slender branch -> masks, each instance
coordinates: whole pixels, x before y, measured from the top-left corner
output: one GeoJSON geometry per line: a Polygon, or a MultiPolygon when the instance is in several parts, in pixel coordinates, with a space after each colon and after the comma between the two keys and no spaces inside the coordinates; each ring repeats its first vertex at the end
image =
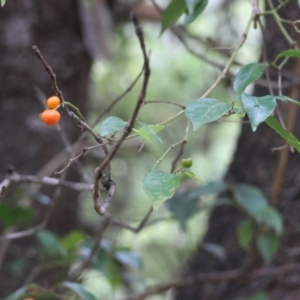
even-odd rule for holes
{"type": "Polygon", "coordinates": [[[110,112],[113,107],[123,98],[129,93],[136,84],[142,75],[144,70],[144,65],[141,71],[130,85],[127,89],[110,103],[97,118],[93,123],[91,127],[93,128],[108,112],[110,112]]]}
{"type": "MultiPolygon", "coordinates": [[[[50,66],[46,61],[42,55],[40,51],[36,45],[35,44],[32,48],[34,53],[38,58],[41,62],[45,68],[51,79],[53,88],[56,93],[62,101],[63,104],[65,101],[62,93],[58,86],[56,78],[56,74],[55,74],[50,66]]],[[[73,112],[69,111],[67,105],[64,105],[68,115],[76,121],[77,123],[91,134],[99,144],[103,144],[102,145],[103,150],[107,156],[108,150],[101,137],[85,122],[81,119],[73,112]]]]}
{"type": "Polygon", "coordinates": [[[149,101],[144,101],[144,105],[152,103],[163,103],[175,105],[181,107],[183,109],[185,109],[185,106],[176,102],[172,101],[162,100],[151,100],[149,101]]]}
{"type": "Polygon", "coordinates": [[[101,205],[99,201],[100,183],[100,179],[102,175],[103,170],[108,166],[110,162],[116,154],[122,144],[126,138],[130,133],[132,129],[137,116],[145,98],[150,74],[149,60],[146,51],[142,30],[140,26],[139,22],[136,16],[133,13],[131,16],[135,29],[136,34],[139,40],[141,49],[143,54],[144,64],[144,77],[142,86],[136,105],[130,118],[125,127],[122,135],[120,139],[116,143],[109,154],[108,154],[106,158],[95,170],[94,189],[93,193],[94,207],[97,213],[100,215],[102,214],[101,205]]]}
{"type": "Polygon", "coordinates": [[[80,183],[67,181],[62,179],[50,177],[44,176],[46,177],[42,177],[30,175],[21,175],[17,173],[14,172],[0,184],[0,188],[1,190],[1,186],[7,186],[7,183],[16,182],[16,183],[25,182],[44,184],[44,185],[59,186],[65,187],[78,191],[91,191],[94,185],[90,184],[80,183]]]}
{"type": "Polygon", "coordinates": [[[133,227],[127,224],[121,222],[117,220],[111,220],[111,225],[117,226],[122,228],[126,229],[135,233],[137,233],[145,226],[151,215],[153,211],[153,208],[151,207],[146,214],[140,223],[137,227],[133,227]]]}
{"type": "MultiPolygon", "coordinates": [[[[31,228],[27,230],[16,232],[9,233],[0,237],[0,241],[9,240],[13,240],[22,238],[30,236],[35,234],[46,227],[51,217],[54,212],[57,205],[59,201],[60,193],[61,195],[62,188],[59,186],[55,191],[54,195],[53,196],[53,200],[51,205],[48,211],[40,224],[31,228]]],[[[66,176],[66,172],[60,176],[63,178],[66,176]]],[[[62,180],[64,179],[59,179],[62,180]]]]}
{"type": "MultiPolygon", "coordinates": [[[[242,277],[244,271],[241,269],[235,269],[233,270],[216,272],[206,273],[199,273],[193,276],[167,283],[154,285],[146,290],[142,293],[130,296],[124,299],[127,300],[143,300],[150,296],[162,293],[172,288],[176,288],[188,286],[193,286],[201,284],[207,282],[215,283],[222,282],[237,280],[242,277]]],[[[281,266],[271,267],[267,267],[256,270],[249,274],[251,279],[258,279],[262,278],[266,276],[271,276],[275,277],[294,271],[300,271],[300,264],[292,264],[288,264],[281,266]]]]}
{"type": "Polygon", "coordinates": [[[159,294],[164,292],[172,288],[177,288],[187,286],[191,286],[200,284],[204,282],[218,282],[234,280],[238,278],[242,275],[242,271],[238,269],[236,270],[224,271],[220,272],[204,273],[200,273],[194,276],[192,276],[182,279],[167,283],[163,284],[158,284],[151,287],[147,289],[142,293],[125,298],[125,300],[143,300],[152,295],[159,294]]]}

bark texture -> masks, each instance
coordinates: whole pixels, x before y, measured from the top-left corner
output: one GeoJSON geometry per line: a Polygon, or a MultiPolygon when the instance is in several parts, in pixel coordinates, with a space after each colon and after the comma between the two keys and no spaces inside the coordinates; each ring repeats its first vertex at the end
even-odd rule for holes
{"type": "MultiPolygon", "coordinates": [[[[4,178],[7,166],[13,166],[17,172],[25,174],[36,174],[48,161],[65,148],[61,136],[55,128],[46,126],[39,120],[39,115],[45,108],[38,99],[36,88],[42,91],[47,98],[54,94],[49,76],[31,50],[33,45],[37,45],[57,76],[59,86],[64,94],[65,100],[73,103],[84,113],[87,96],[88,81],[91,62],[86,50],[81,32],[81,27],[78,11],[77,0],[54,0],[50,1],[28,0],[9,0],[0,11],[0,157],[0,181],[4,178]]],[[[17,275],[12,272],[12,264],[17,258],[26,257],[26,266],[24,272],[28,274],[38,262],[40,258],[34,247],[35,238],[26,238],[10,243],[0,271],[0,299],[22,285],[24,278],[24,274],[17,275]]],[[[62,235],[77,227],[77,194],[69,190],[64,190],[48,227],[56,233],[62,235]]],[[[62,116],[60,124],[68,140],[72,143],[80,133],[80,129],[60,109],[62,116]]],[[[42,218],[49,207],[35,202],[35,214],[33,222],[38,223],[42,218]]],[[[79,173],[74,169],[68,173],[68,180],[79,180],[79,173]]],[[[10,193],[5,201],[16,204],[20,196],[10,193]]],[[[44,287],[54,281],[53,274],[48,278],[41,276],[44,287]]],[[[40,191],[51,198],[55,189],[44,189],[40,191]]],[[[50,164],[44,175],[53,176],[50,164]]],[[[5,249],[4,244],[0,243],[1,251],[5,249]]]]}
{"type": "MultiPolygon", "coordinates": [[[[278,201],[272,200],[279,210],[285,217],[285,233],[281,240],[282,245],[274,262],[275,266],[289,262],[299,262],[298,257],[291,257],[287,255],[287,249],[291,247],[299,249],[299,233],[290,223],[299,222],[300,202],[300,187],[298,181],[300,174],[299,169],[300,157],[299,153],[290,153],[288,149],[272,153],[271,148],[284,145],[284,140],[280,137],[265,124],[261,124],[254,133],[248,124],[243,126],[235,154],[225,180],[233,184],[240,183],[252,184],[260,188],[270,201],[274,198],[274,189],[277,189],[278,201]],[[286,167],[282,169],[283,155],[282,151],[286,151],[286,167]],[[281,171],[282,183],[275,181],[281,171]]],[[[226,252],[227,258],[224,262],[209,253],[200,245],[194,257],[188,265],[186,275],[191,275],[201,272],[210,272],[240,268],[248,258],[247,253],[239,247],[236,235],[237,228],[246,215],[233,206],[219,206],[213,210],[210,218],[208,231],[203,242],[220,245],[226,252]]],[[[276,277],[267,276],[258,282],[250,282],[244,279],[228,282],[224,281],[218,284],[207,283],[192,287],[181,288],[177,290],[175,300],[213,300],[246,299],[254,292],[260,290],[266,290],[270,300],[289,299],[300,299],[300,288],[299,273],[276,277]]],[[[272,60],[277,53],[290,47],[283,38],[274,20],[271,16],[266,19],[265,36],[268,60],[272,60]]],[[[295,20],[299,12],[296,1],[291,1],[283,10],[283,19],[295,20]]],[[[286,125],[291,117],[298,108],[292,104],[279,105],[286,125]]],[[[287,66],[285,71],[290,73],[294,79],[299,77],[298,63],[294,61],[287,66]]],[[[284,90],[284,94],[299,100],[299,86],[291,85],[289,89],[284,90]]],[[[296,117],[294,129],[292,122],[288,126],[299,139],[300,131],[296,117]]],[[[256,87],[254,95],[261,96],[269,94],[267,88],[256,87]]],[[[254,267],[263,267],[263,262],[259,259],[253,262],[254,267]]],[[[293,34],[296,41],[298,36],[293,34]]],[[[273,93],[278,94],[277,89],[273,93]]],[[[295,115],[299,117],[298,111],[295,115]]]]}

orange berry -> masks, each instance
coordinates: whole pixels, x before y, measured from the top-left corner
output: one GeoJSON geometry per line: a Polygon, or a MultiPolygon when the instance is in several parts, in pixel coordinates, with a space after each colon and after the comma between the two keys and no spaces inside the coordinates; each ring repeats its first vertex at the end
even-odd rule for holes
{"type": "Polygon", "coordinates": [[[35,300],[35,299],[27,297],[27,298],[22,299],[24,300],[35,300]]]}
{"type": "Polygon", "coordinates": [[[44,110],[40,115],[40,119],[47,125],[51,126],[57,124],[59,122],[60,118],[61,117],[59,112],[56,110],[44,110]]]}
{"type": "Polygon", "coordinates": [[[56,109],[60,104],[60,100],[57,96],[53,96],[49,98],[48,97],[47,103],[47,107],[50,109],[56,109]]]}

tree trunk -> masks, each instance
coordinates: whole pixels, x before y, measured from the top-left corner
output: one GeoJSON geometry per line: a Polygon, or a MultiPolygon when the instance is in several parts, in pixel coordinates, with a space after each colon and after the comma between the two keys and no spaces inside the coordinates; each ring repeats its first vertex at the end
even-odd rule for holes
{"type": "MultiPolygon", "coordinates": [[[[260,188],[272,205],[276,206],[285,219],[285,232],[281,240],[281,246],[274,261],[276,265],[296,262],[294,257],[288,257],[285,250],[290,247],[299,247],[299,232],[290,224],[299,219],[300,205],[300,188],[297,182],[300,175],[299,169],[300,153],[290,153],[290,148],[286,147],[280,151],[271,151],[275,147],[283,146],[286,142],[264,123],[258,126],[257,132],[252,132],[249,123],[243,126],[234,157],[225,179],[228,182],[233,184],[242,183],[252,184],[260,188]]],[[[224,248],[227,257],[225,261],[220,260],[209,253],[200,245],[194,257],[187,267],[186,275],[192,275],[201,272],[209,272],[236,269],[242,267],[248,258],[247,254],[238,244],[236,231],[239,224],[245,219],[246,215],[234,206],[218,206],[213,211],[210,218],[208,231],[203,242],[217,244],[224,248]]],[[[212,283],[177,289],[175,300],[214,300],[245,299],[258,290],[266,290],[270,300],[289,299],[300,299],[299,278],[292,278],[293,274],[287,274],[282,277],[267,277],[257,282],[248,282],[241,279],[230,282],[224,281],[218,284],[212,283]]],[[[290,48],[282,36],[273,18],[269,16],[266,20],[265,33],[267,56],[270,62],[280,51],[290,48]]],[[[300,133],[299,125],[294,127],[296,120],[299,115],[297,107],[293,104],[280,104],[280,108],[287,128],[299,137],[300,133]]],[[[282,12],[282,19],[295,20],[299,11],[296,1],[291,1],[282,12]]],[[[293,74],[293,78],[300,78],[300,63],[293,61],[284,69],[293,74]]],[[[283,91],[285,95],[299,100],[299,86],[292,84],[288,90],[283,91]]],[[[256,86],[254,96],[262,96],[270,94],[268,89],[256,86]]],[[[254,263],[256,267],[263,267],[263,262],[259,260],[254,263]]],[[[278,77],[272,77],[276,81],[278,77]]],[[[278,94],[277,89],[273,93],[278,94]]]]}
{"type": "MultiPolygon", "coordinates": [[[[50,1],[28,0],[8,0],[4,7],[0,9],[0,156],[0,181],[5,177],[7,166],[13,166],[16,172],[23,174],[36,174],[48,161],[65,148],[61,135],[55,128],[44,125],[39,119],[39,114],[44,110],[46,105],[41,105],[37,91],[38,89],[47,97],[54,94],[49,76],[40,62],[32,52],[32,46],[37,45],[57,76],[58,84],[64,95],[66,101],[72,102],[76,106],[84,113],[87,99],[87,92],[91,60],[88,55],[83,41],[78,13],[77,0],[54,0],[50,1]]],[[[11,242],[3,262],[0,274],[0,298],[18,288],[33,267],[39,260],[34,239],[29,237],[11,242]],[[19,257],[26,257],[26,266],[22,275],[18,276],[12,272],[11,263],[19,257]]],[[[47,228],[62,236],[77,226],[77,193],[64,189],[47,228]]],[[[70,143],[74,142],[80,133],[80,129],[76,125],[61,109],[62,115],[60,125],[70,143]]],[[[33,221],[36,225],[41,220],[50,206],[40,204],[35,200],[35,215],[33,221]]],[[[18,205],[19,196],[15,193],[10,193],[5,200],[10,204],[18,205]]],[[[73,167],[67,176],[69,180],[79,180],[79,174],[73,167]]],[[[54,188],[47,188],[39,192],[52,198],[54,192],[54,188]]],[[[51,164],[43,175],[52,176],[51,164]]],[[[5,250],[6,242],[1,242],[1,256],[5,250]]],[[[32,195],[36,199],[39,195],[32,195]]],[[[13,188],[16,192],[19,187],[13,188]]],[[[48,280],[43,278],[44,282],[48,280]]]]}

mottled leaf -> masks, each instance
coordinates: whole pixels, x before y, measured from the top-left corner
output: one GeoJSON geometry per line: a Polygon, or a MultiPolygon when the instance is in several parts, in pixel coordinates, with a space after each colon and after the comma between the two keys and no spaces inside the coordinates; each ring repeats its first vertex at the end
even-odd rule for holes
{"type": "Polygon", "coordinates": [[[153,204],[153,208],[157,208],[163,201],[167,200],[173,196],[175,192],[179,185],[179,178],[177,174],[168,174],[161,171],[154,170],[147,173],[143,181],[143,188],[153,204]]]}
{"type": "Polygon", "coordinates": [[[117,117],[111,116],[104,120],[101,126],[100,133],[101,136],[106,136],[111,135],[121,130],[126,126],[126,122],[125,122],[121,119],[117,117]]]}
{"type": "Polygon", "coordinates": [[[258,125],[264,121],[271,115],[276,105],[276,101],[275,97],[268,95],[269,96],[257,97],[248,95],[244,93],[242,93],[241,98],[245,109],[248,115],[251,125],[253,131],[256,131],[258,125]]]}
{"type": "Polygon", "coordinates": [[[253,217],[256,218],[256,216],[259,212],[268,207],[267,201],[265,197],[258,188],[255,187],[250,185],[244,184],[238,184],[240,185],[236,185],[233,189],[233,193],[236,201],[239,205],[241,207],[249,214],[253,217]]]}
{"type": "Polygon", "coordinates": [[[209,98],[201,98],[193,102],[188,105],[185,110],[185,114],[190,121],[191,121],[193,125],[193,129],[196,131],[200,126],[206,123],[218,120],[221,117],[229,111],[231,107],[230,104],[219,101],[215,99],[209,98]]]}
{"type": "Polygon", "coordinates": [[[263,63],[253,63],[245,65],[241,68],[237,74],[234,79],[233,86],[234,91],[240,96],[244,91],[247,86],[252,83],[259,79],[262,75],[264,71],[267,66],[267,64],[263,63]]]}

